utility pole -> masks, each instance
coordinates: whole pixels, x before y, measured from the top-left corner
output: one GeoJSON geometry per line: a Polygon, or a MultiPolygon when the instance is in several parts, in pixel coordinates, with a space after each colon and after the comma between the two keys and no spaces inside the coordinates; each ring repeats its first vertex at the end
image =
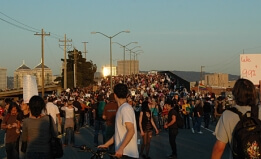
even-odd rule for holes
{"type": "Polygon", "coordinates": [[[200,84],[202,84],[202,76],[203,78],[202,74],[203,76],[203,71],[202,71],[205,66],[201,66],[201,73],[200,80],[200,84]]]}
{"type": "Polygon", "coordinates": [[[85,55],[86,62],[87,61],[86,54],[88,53],[86,48],[86,44],[89,42],[82,42],[84,45],[84,52],[83,52],[85,55]]]}
{"type": "Polygon", "coordinates": [[[73,52],[74,56],[74,86],[76,89],[77,83],[77,61],[78,55],[77,57],[78,53],[78,51],[76,54],[76,50],[74,47],[74,54],[73,52]]]}
{"type": "Polygon", "coordinates": [[[43,29],[41,30],[41,34],[37,33],[33,35],[41,35],[41,44],[42,46],[41,45],[42,49],[42,96],[44,99],[44,36],[50,36],[50,33],[48,34],[45,33],[43,29]]]}
{"type": "Polygon", "coordinates": [[[60,45],[60,46],[64,46],[64,89],[67,89],[67,62],[66,51],[67,53],[66,47],[68,46],[72,46],[70,45],[65,44],[68,42],[72,42],[72,40],[70,40],[66,39],[66,33],[64,36],[64,40],[59,40],[59,42],[64,42],[64,45],[60,45]]]}

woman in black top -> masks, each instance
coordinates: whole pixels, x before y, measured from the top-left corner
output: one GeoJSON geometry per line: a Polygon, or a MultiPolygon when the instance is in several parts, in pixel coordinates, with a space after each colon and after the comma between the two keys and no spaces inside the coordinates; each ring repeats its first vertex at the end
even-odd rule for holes
{"type": "Polygon", "coordinates": [[[142,103],[142,111],[140,112],[139,123],[140,131],[143,141],[142,141],[140,154],[141,154],[143,158],[149,159],[150,157],[148,156],[150,147],[150,143],[152,136],[153,128],[155,129],[156,133],[157,134],[158,134],[158,130],[153,120],[151,111],[150,110],[148,106],[148,102],[146,101],[142,103]],[[143,154],[143,151],[145,147],[146,149],[146,155],[143,154]]]}

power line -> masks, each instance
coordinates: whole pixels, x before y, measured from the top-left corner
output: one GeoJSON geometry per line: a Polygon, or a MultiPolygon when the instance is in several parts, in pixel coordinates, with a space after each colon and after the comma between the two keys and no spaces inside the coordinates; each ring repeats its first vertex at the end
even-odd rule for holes
{"type": "MultiPolygon", "coordinates": [[[[1,20],[9,24],[21,29],[31,32],[37,32],[41,31],[41,29],[37,29],[28,25],[25,24],[19,21],[14,19],[0,11],[0,15],[1,14],[14,21],[22,25],[24,25],[22,26],[16,24],[13,23],[2,18],[0,18],[0,20],[1,20]],[[22,27],[24,26],[27,26],[25,27],[22,27]],[[30,28],[31,29],[27,29],[29,28],[30,28]],[[25,28],[27,27],[28,27],[28,28],[25,28]]],[[[61,37],[63,36],[53,33],[49,36],[56,39],[57,40],[59,40],[59,38],[63,38],[61,37]]]]}
{"type": "Polygon", "coordinates": [[[1,20],[9,24],[24,30],[31,32],[36,32],[33,30],[31,30],[20,26],[12,23],[8,21],[1,18],[0,19],[1,20]]]}
{"type": "Polygon", "coordinates": [[[1,14],[16,22],[25,26],[29,28],[33,29],[37,31],[42,31],[39,29],[37,29],[33,27],[27,25],[16,20],[1,12],[0,13],[1,14]]]}

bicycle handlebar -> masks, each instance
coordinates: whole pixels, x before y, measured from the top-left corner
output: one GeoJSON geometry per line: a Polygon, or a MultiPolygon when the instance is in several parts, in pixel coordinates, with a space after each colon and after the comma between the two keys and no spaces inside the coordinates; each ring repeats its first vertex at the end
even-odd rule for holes
{"type": "Polygon", "coordinates": [[[92,158],[96,157],[98,159],[104,158],[102,157],[106,154],[116,159],[118,158],[115,156],[114,157],[115,152],[110,152],[108,148],[97,148],[97,150],[95,151],[89,147],[85,145],[82,145],[78,146],[72,146],[75,148],[81,149],[77,152],[91,152],[93,154],[92,158]]]}

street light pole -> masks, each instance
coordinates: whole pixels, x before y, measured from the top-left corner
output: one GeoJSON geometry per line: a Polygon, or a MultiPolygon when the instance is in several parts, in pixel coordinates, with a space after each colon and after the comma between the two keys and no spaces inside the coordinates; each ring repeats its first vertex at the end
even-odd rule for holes
{"type": "Polygon", "coordinates": [[[126,46],[127,46],[133,43],[136,44],[138,44],[138,42],[131,42],[126,45],[123,45],[117,42],[112,42],[115,43],[121,46],[122,47],[123,47],[124,56],[123,59],[124,60],[123,65],[123,74],[124,84],[125,82],[125,75],[126,73],[125,74],[126,69],[126,65],[125,56],[125,50],[126,46]]]}
{"type": "Polygon", "coordinates": [[[131,49],[126,48],[129,52],[130,50],[130,76],[131,74],[131,56],[132,50],[136,48],[140,48],[142,46],[137,46],[131,49]]]}
{"type": "Polygon", "coordinates": [[[136,62],[135,62],[137,59],[137,55],[143,52],[143,50],[138,50],[132,53],[134,53],[134,75],[136,75],[136,62]],[[141,51],[141,52],[140,53],[140,51],[141,51]],[[135,57],[136,57],[136,58],[135,59],[135,57]]]}
{"type": "Polygon", "coordinates": [[[118,35],[119,34],[125,32],[126,33],[130,33],[130,31],[128,30],[119,32],[116,34],[112,36],[109,36],[103,33],[99,32],[91,32],[91,34],[96,34],[97,33],[102,35],[110,39],[110,84],[111,91],[113,91],[112,84],[112,40],[111,39],[118,35]]]}

